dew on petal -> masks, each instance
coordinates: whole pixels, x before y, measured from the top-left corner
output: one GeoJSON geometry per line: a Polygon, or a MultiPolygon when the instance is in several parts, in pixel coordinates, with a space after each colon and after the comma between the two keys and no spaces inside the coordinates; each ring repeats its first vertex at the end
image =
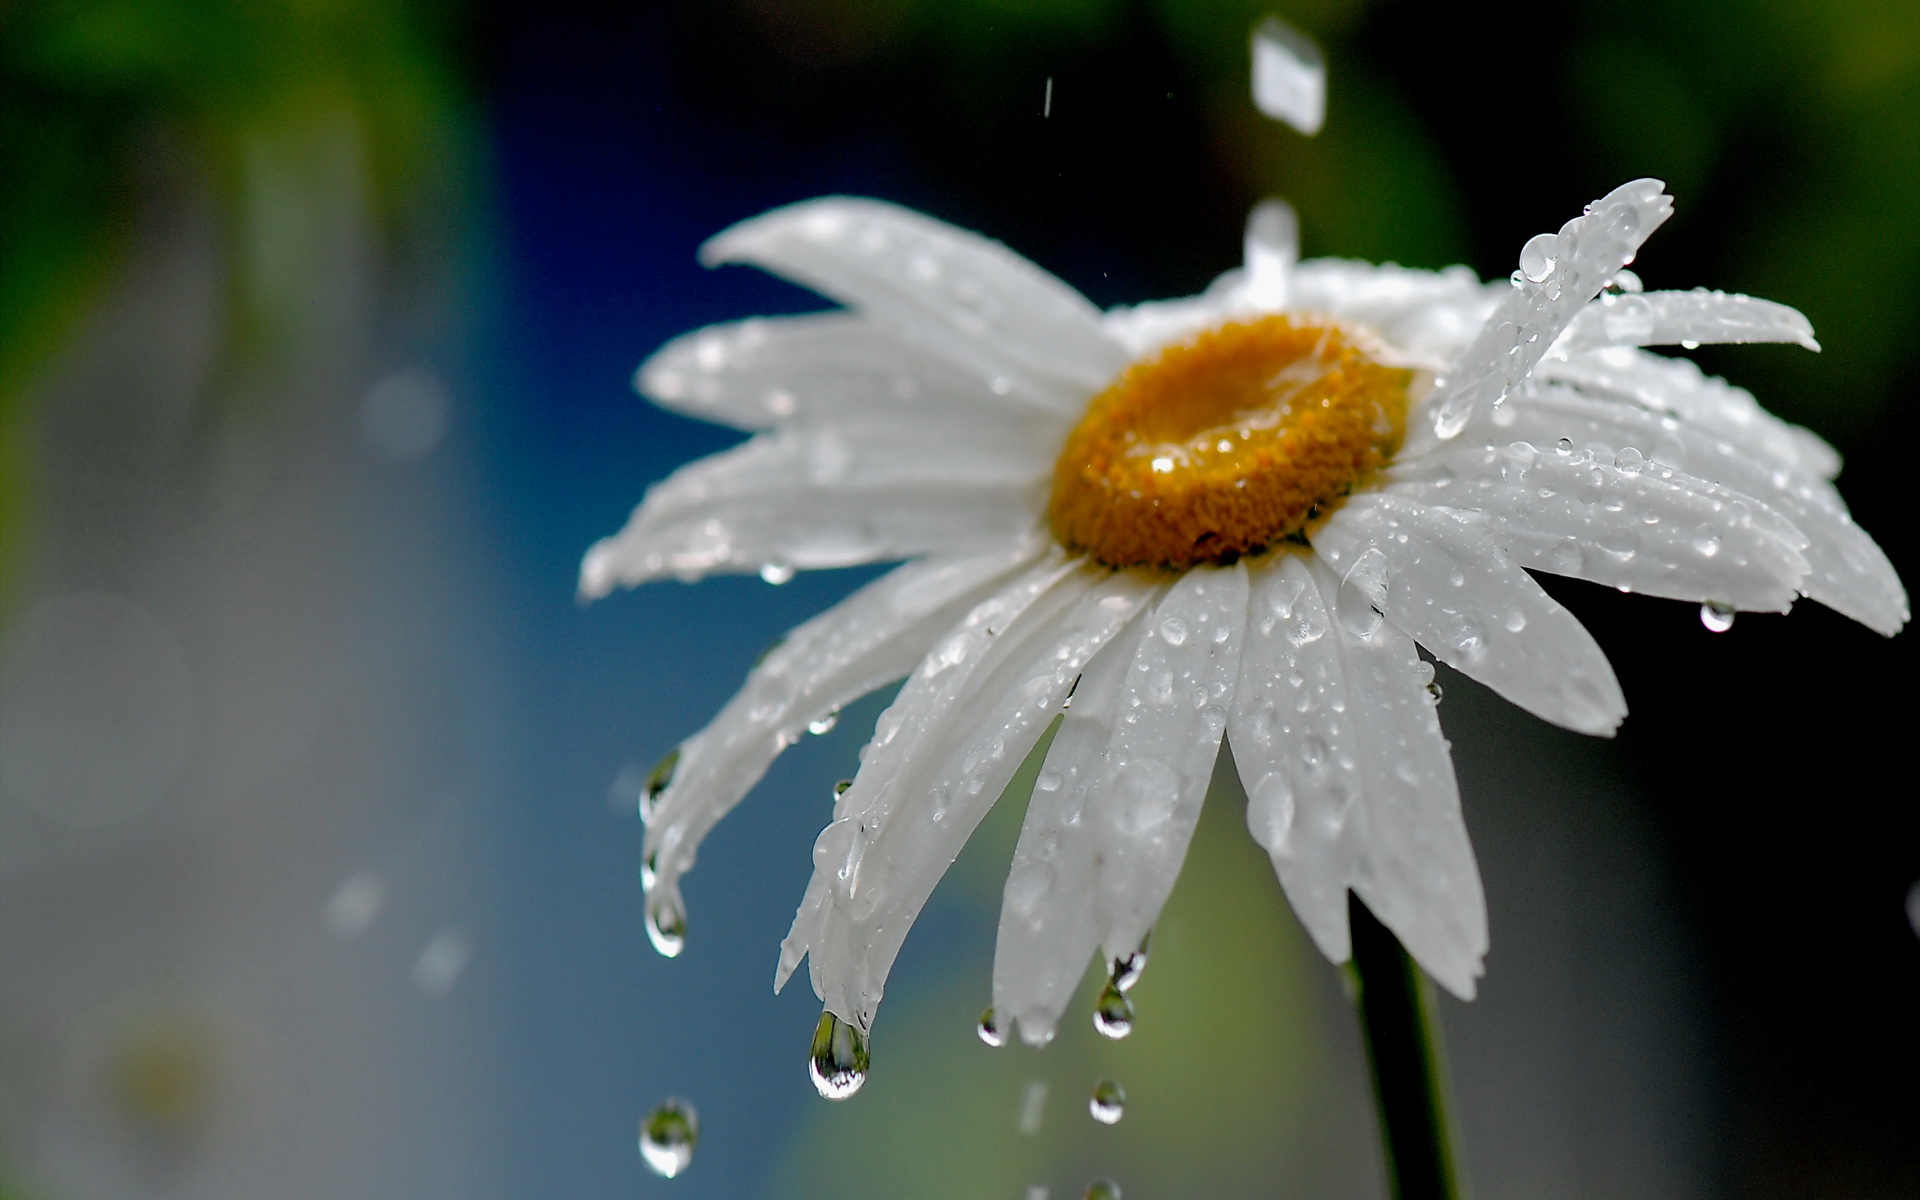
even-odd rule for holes
{"type": "Polygon", "coordinates": [[[684,1171],[691,1162],[698,1137],[697,1113],[691,1104],[676,1098],[669,1098],[653,1110],[640,1124],[638,1145],[640,1154],[647,1165],[656,1175],[671,1179],[684,1171]]]}
{"type": "Polygon", "coordinates": [[[761,567],[759,573],[763,581],[771,585],[778,586],[790,581],[795,575],[795,568],[784,563],[770,562],[761,567]]]}

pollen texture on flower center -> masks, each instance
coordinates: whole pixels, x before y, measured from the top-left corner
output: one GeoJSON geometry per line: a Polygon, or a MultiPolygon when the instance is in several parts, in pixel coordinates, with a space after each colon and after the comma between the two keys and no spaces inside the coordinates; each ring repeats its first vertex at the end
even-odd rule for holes
{"type": "Polygon", "coordinates": [[[1339,328],[1276,315],[1248,322],[1225,324],[1131,366],[1096,398],[1069,436],[1056,466],[1049,513],[1053,534],[1065,546],[1116,567],[1149,566],[1182,569],[1203,563],[1227,563],[1273,544],[1300,530],[1320,507],[1348,493],[1357,480],[1388,462],[1403,438],[1411,372],[1377,364],[1339,328]]]}

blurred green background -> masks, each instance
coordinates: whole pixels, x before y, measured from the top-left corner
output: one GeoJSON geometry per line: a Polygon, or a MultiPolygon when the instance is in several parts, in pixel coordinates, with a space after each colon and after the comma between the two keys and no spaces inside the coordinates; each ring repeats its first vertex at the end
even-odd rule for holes
{"type": "MultiPolygon", "coordinates": [[[[434,573],[421,548],[458,544],[459,563],[403,610],[420,628],[453,622],[516,755],[511,776],[464,792],[472,820],[388,824],[378,788],[343,863],[413,838],[499,926],[493,967],[448,1038],[491,1085],[436,1146],[471,1150],[464,1191],[958,1197],[1072,1195],[1096,1171],[1120,1178],[1131,1196],[1377,1193],[1380,1184],[1358,1048],[1335,974],[1305,944],[1222,780],[1157,939],[1135,1036],[1110,1045],[1073,1020],[1048,1052],[988,1051],[972,1037],[1018,804],[1001,804],[908,946],[878,1032],[873,1083],[839,1107],[793,1095],[794,1066],[699,1015],[723,984],[640,957],[630,825],[545,816],[555,794],[590,794],[629,756],[646,761],[706,718],[768,637],[827,593],[793,585],[774,608],[745,583],[571,610],[568,563],[660,474],[721,436],[631,404],[624,373],[666,336],[702,322],[812,304],[790,288],[690,273],[698,238],[763,207],[827,190],[880,193],[1000,238],[1106,305],[1193,292],[1237,260],[1245,211],[1268,194],[1299,209],[1305,251],[1505,275],[1523,241],[1629,177],[1665,178],[1677,212],[1635,265],[1650,287],[1720,286],[1794,304],[1812,319],[1825,351],[1710,347],[1695,356],[1841,448],[1853,511],[1914,581],[1908,465],[1920,355],[1920,11],[1910,0],[1621,0],[1604,5],[1108,0],[754,0],[629,7],[296,0],[0,0],[0,630],[57,586],[129,589],[130,561],[176,562],[194,602],[243,593],[177,540],[260,493],[222,473],[238,436],[269,478],[304,476],[318,510],[340,502],[312,566],[343,592],[434,573]],[[430,361],[457,397],[440,464],[409,492],[324,454],[413,360],[430,361]],[[1260,117],[1249,104],[1247,30],[1271,11],[1315,35],[1330,60],[1328,122],[1312,140],[1260,117]],[[708,1144],[684,1180],[652,1181],[615,1138],[673,1078],[703,1106],[708,1144]],[[96,411],[91,398],[167,365],[181,341],[161,319],[179,277],[207,290],[164,421],[136,388],[96,411]],[[96,477],[130,473],[198,500],[136,537],[121,519],[149,502],[96,477]],[[550,925],[603,922],[596,977],[533,949],[550,925]],[[1113,1129],[1080,1115],[1094,1080],[1113,1074],[1133,1099],[1113,1129]],[[128,311],[126,298],[171,251],[197,264],[128,311]],[[381,542],[395,504],[432,515],[381,542]],[[627,1093],[583,1063],[598,1057],[636,1076],[627,1093]],[[1015,1129],[1037,1093],[1039,1132],[1015,1129]],[[725,1065],[700,1074],[702,1039],[725,1065]]],[[[1810,610],[1708,640],[1683,608],[1553,584],[1613,654],[1635,712],[1619,741],[1598,746],[1544,728],[1451,678],[1444,710],[1496,919],[1487,997],[1447,1009],[1478,1195],[1919,1196],[1920,951],[1900,907],[1920,868],[1913,802],[1880,782],[1912,730],[1913,653],[1810,610]]],[[[16,887],[0,957],[0,1196],[185,1195],[178,1166],[99,1179],[48,1149],[35,1091],[60,1072],[8,1047],[63,1034],[30,1011],[35,963],[83,955],[40,919],[138,857],[170,800],[101,856],[83,848],[0,856],[0,903],[16,887]]],[[[755,1003],[824,802],[787,837],[723,833],[692,886],[724,891],[756,861],[785,863],[733,942],[713,924],[702,954],[749,964],[755,1003]]],[[[826,794],[878,711],[871,701],[770,790],[826,794]]],[[[124,1096],[103,1126],[175,1158],[240,1153],[218,1138],[183,1138],[124,1096]]],[[[790,994],[760,1017],[800,1053],[808,1000],[790,994]]],[[[181,922],[181,962],[223,927],[199,908],[181,922]]],[[[354,1179],[410,1179],[389,1145],[354,1179]]],[[[35,839],[46,815],[0,816],[0,837],[35,839]]],[[[280,883],[248,878],[221,903],[256,905],[280,883]]],[[[380,1109],[383,1075],[340,1085],[380,1109]]],[[[367,1156],[367,1142],[340,1139],[319,1155],[367,1156]]],[[[282,1194],[327,1193],[301,1175],[282,1194]]]]}

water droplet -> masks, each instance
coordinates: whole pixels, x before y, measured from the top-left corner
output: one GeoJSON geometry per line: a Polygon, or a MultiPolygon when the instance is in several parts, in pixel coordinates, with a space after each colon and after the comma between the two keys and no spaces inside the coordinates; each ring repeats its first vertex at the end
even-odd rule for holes
{"type": "Polygon", "coordinates": [[[1109,982],[1097,1001],[1093,1016],[1093,1022],[1097,1032],[1110,1039],[1122,1039],[1132,1031],[1134,1016],[1134,1007],[1131,1001],[1120,988],[1109,982]]]}
{"type": "Polygon", "coordinates": [[[1147,963],[1151,932],[1136,950],[1127,955],[1114,959],[1110,965],[1110,985],[1123,992],[1130,991],[1138,982],[1147,963]]]}
{"type": "Polygon", "coordinates": [[[795,568],[787,564],[775,562],[770,562],[761,566],[759,574],[764,581],[771,585],[781,585],[791,580],[795,574],[795,568]]]}
{"type": "Polygon", "coordinates": [[[681,748],[676,746],[665,754],[648,773],[639,800],[639,812],[643,823],[651,823],[658,797],[670,786],[681,755],[681,748]]]}
{"type": "Polygon", "coordinates": [[[648,1115],[640,1124],[638,1145],[641,1156],[654,1173],[665,1178],[674,1178],[690,1165],[698,1136],[697,1113],[691,1104],[676,1098],[668,1098],[648,1115]]]}
{"type": "Polygon", "coordinates": [[[646,930],[650,941],[657,952],[665,958],[675,958],[684,950],[686,934],[686,918],[677,899],[671,895],[671,889],[665,893],[656,893],[649,896],[646,905],[646,930]]]}
{"type": "Polygon", "coordinates": [[[1518,608],[1513,608],[1506,616],[1503,623],[1507,631],[1514,633],[1518,633],[1524,630],[1528,622],[1527,618],[1524,612],[1518,608]]]}
{"type": "Polygon", "coordinates": [[[1043,770],[1036,779],[1036,790],[1049,793],[1057,791],[1063,783],[1062,777],[1058,772],[1050,770],[1043,770]]]}
{"type": "Polygon", "coordinates": [[[1098,1177],[1088,1183],[1083,1195],[1083,1200],[1122,1200],[1122,1193],[1118,1184],[1108,1177],[1098,1177]]]}
{"type": "Polygon", "coordinates": [[[1716,601],[1708,601],[1700,607],[1700,620],[1704,627],[1715,634],[1725,632],[1731,628],[1735,619],[1735,610],[1732,606],[1716,601]]]}
{"type": "Polygon", "coordinates": [[[836,799],[847,791],[855,782],[851,779],[841,779],[834,784],[833,792],[836,799]]]}
{"type": "Polygon", "coordinates": [[[853,1095],[864,1083],[870,1068],[870,1054],[866,1036],[856,1028],[829,1011],[822,1014],[813,1039],[809,1064],[810,1075],[820,1095],[831,1100],[843,1100],[853,1095]]]}
{"type": "Polygon", "coordinates": [[[1089,1101],[1089,1113],[1095,1120],[1107,1125],[1117,1124],[1124,1115],[1126,1096],[1124,1088],[1115,1080],[1103,1079],[1095,1087],[1089,1101]]]}
{"type": "Polygon", "coordinates": [[[1568,454],[1572,451],[1573,444],[1570,438],[1566,437],[1561,437],[1556,443],[1556,451],[1561,454],[1568,454]]]}
{"type": "Polygon", "coordinates": [[[1016,1128],[1021,1134],[1031,1136],[1038,1133],[1042,1127],[1049,1088],[1048,1082],[1043,1079],[1032,1079],[1024,1087],[1016,1118],[1016,1128]]]}
{"type": "Polygon", "coordinates": [[[1003,1046],[1006,1040],[1006,1029],[999,1021],[995,1008],[989,1005],[981,1014],[976,1027],[977,1036],[987,1046],[997,1048],[1003,1046]]]}
{"type": "Polygon", "coordinates": [[[840,714],[837,708],[809,722],[807,727],[809,733],[818,736],[824,735],[832,731],[837,724],[840,714]]]}
{"type": "Polygon", "coordinates": [[[1532,237],[1522,248],[1519,258],[1519,269],[1527,281],[1534,283],[1543,283],[1554,273],[1557,263],[1558,238],[1553,234],[1543,233],[1532,237]]]}
{"type": "Polygon", "coordinates": [[[1712,526],[1702,524],[1696,531],[1692,543],[1693,549],[1704,557],[1710,558],[1716,556],[1722,546],[1717,532],[1712,526]]]}
{"type": "Polygon", "coordinates": [[[1431,681],[1426,684],[1426,689],[1436,704],[1443,699],[1444,694],[1442,686],[1436,681],[1431,681]]]}
{"type": "Polygon", "coordinates": [[[1168,615],[1162,622],[1160,626],[1160,634],[1168,644],[1175,647],[1183,645],[1188,635],[1187,625],[1177,617],[1168,615]]]}
{"type": "Polygon", "coordinates": [[[1275,17],[1266,17],[1254,29],[1252,45],[1252,89],[1255,106],[1263,114],[1286,123],[1305,135],[1318,133],[1324,121],[1326,73],[1325,60],[1318,46],[1310,38],[1275,17]]]}

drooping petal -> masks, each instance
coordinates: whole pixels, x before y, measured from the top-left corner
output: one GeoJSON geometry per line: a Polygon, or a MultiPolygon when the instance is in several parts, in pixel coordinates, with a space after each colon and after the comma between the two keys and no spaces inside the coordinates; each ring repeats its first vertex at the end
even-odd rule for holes
{"type": "Polygon", "coordinates": [[[1488,942],[1483,893],[1462,819],[1450,756],[1427,688],[1433,669],[1419,658],[1411,638],[1373,612],[1365,597],[1348,590],[1341,610],[1338,577],[1310,556],[1289,554],[1255,571],[1248,640],[1228,737],[1249,797],[1248,826],[1270,857],[1291,904],[1324,954],[1337,963],[1351,956],[1345,894],[1356,890],[1424,968],[1457,996],[1471,998],[1488,942]]]}
{"type": "Polygon", "coordinates": [[[1248,578],[1244,564],[1225,568],[1198,567],[1183,574],[1153,611],[1122,686],[1117,715],[1088,817],[1094,828],[1097,869],[1096,909],[1102,944],[1109,960],[1130,954],[1142,943],[1171,891],[1190,842],[1213,771],[1239,672],[1248,601],[1248,578]]]}
{"type": "Polygon", "coordinates": [[[1563,357],[1605,347],[1698,344],[1794,343],[1814,351],[1820,348],[1807,317],[1789,306],[1745,295],[1700,288],[1689,291],[1662,291],[1603,295],[1582,309],[1567,327],[1552,352],[1563,357]]]}
{"type": "MultiPolygon", "coordinates": [[[[1888,636],[1898,631],[1908,619],[1908,598],[1893,567],[1872,538],[1853,522],[1832,483],[1798,468],[1757,460],[1723,437],[1670,414],[1656,414],[1636,404],[1600,399],[1564,386],[1535,383],[1523,399],[1502,407],[1503,432],[1545,449],[1564,438],[1604,462],[1631,448],[1647,458],[1700,479],[1709,479],[1772,509],[1801,531],[1808,543],[1800,550],[1810,570],[1801,587],[1808,596],[1888,636]]],[[[1551,565],[1528,563],[1551,571],[1551,565]]]]}
{"type": "Polygon", "coordinates": [[[699,418],[755,431],[781,424],[845,423],[895,411],[933,422],[953,413],[971,422],[1023,427],[1046,408],[1010,386],[997,393],[989,380],[907,340],[889,328],[854,313],[830,312],[782,318],[759,318],[708,327],[675,338],[653,354],[635,373],[636,389],[660,405],[699,418]]]}
{"type": "Polygon", "coordinates": [[[1045,540],[1031,538],[977,556],[928,558],[899,567],[791,631],[749,674],[746,682],[708,726],[681,744],[671,780],[651,806],[644,852],[653,887],[673,888],[694,862],[702,838],[759,781],[774,758],[797,738],[805,725],[910,672],[930,645],[1010,573],[1044,553],[1045,540]]]}
{"type": "Polygon", "coordinates": [[[718,572],[751,572],[770,566],[807,569],[846,566],[929,553],[974,551],[1025,536],[1034,528],[1044,492],[1043,468],[1010,459],[995,450],[896,443],[884,445],[823,430],[766,433],[730,450],[694,462],[653,486],[621,532],[592,546],[583,560],[580,589],[587,598],[603,595],[617,584],[631,585],[667,576],[690,580],[718,572]]]}
{"type": "Polygon", "coordinates": [[[1396,495],[1354,495],[1312,536],[1315,551],[1377,609],[1437,657],[1543,719],[1580,732],[1609,735],[1625,715],[1626,705],[1610,666],[1589,633],[1483,533],[1450,513],[1396,495]]]}
{"type": "Polygon", "coordinates": [[[1487,319],[1479,335],[1436,385],[1429,404],[1434,432],[1443,440],[1456,436],[1469,422],[1501,403],[1529,374],[1574,317],[1634,257],[1640,245],[1672,212],[1672,203],[1659,180],[1643,179],[1625,184],[1589,206],[1585,214],[1566,223],[1557,235],[1539,234],[1524,247],[1512,290],[1487,319]]]}
{"type": "Polygon", "coordinates": [[[1386,491],[1425,503],[1476,513],[1487,534],[1511,559],[1523,566],[1655,596],[1722,603],[1746,611],[1787,611],[1807,578],[1806,536],[1762,502],[1647,460],[1631,449],[1614,461],[1598,460],[1591,449],[1542,451],[1521,440],[1502,447],[1469,447],[1390,470],[1386,491]]]}
{"type": "Polygon", "coordinates": [[[899,330],[905,336],[992,380],[1030,386],[1033,395],[1072,415],[1127,364],[1122,349],[1101,331],[1098,310],[1072,289],[1001,244],[892,204],[861,198],[827,197],[784,207],[737,224],[709,241],[700,253],[706,264],[748,262],[797,281],[899,330]]]}
{"type": "Polygon", "coordinates": [[[1080,561],[1063,562],[1057,552],[972,611],[925,659],[879,722],[853,786],[840,797],[834,821],[822,834],[814,849],[818,903],[803,906],[782,953],[782,966],[807,952],[815,989],[830,1010],[864,1030],[869,1028],[894,957],[930,892],[1052,717],[1091,657],[1141,608],[1157,584],[1080,561]]]}
{"type": "Polygon", "coordinates": [[[1016,1025],[1023,1040],[1038,1047],[1051,1040],[1058,1022],[1101,938],[1095,907],[1096,883],[1094,826],[1088,815],[1100,802],[1096,786],[1120,712],[1121,691],[1147,623],[1136,619],[1094,656],[1076,686],[1035,784],[1003,893],[993,969],[993,1004],[997,1014],[1016,1025]]]}
{"type": "Polygon", "coordinates": [[[1593,397],[1635,404],[1657,414],[1670,414],[1726,440],[1750,457],[1831,480],[1840,471],[1840,455],[1810,430],[1788,424],[1762,409],[1751,394],[1716,377],[1707,376],[1690,360],[1666,357],[1621,346],[1578,355],[1569,359],[1549,358],[1541,364],[1535,378],[1542,382],[1562,384],[1593,397]]]}

